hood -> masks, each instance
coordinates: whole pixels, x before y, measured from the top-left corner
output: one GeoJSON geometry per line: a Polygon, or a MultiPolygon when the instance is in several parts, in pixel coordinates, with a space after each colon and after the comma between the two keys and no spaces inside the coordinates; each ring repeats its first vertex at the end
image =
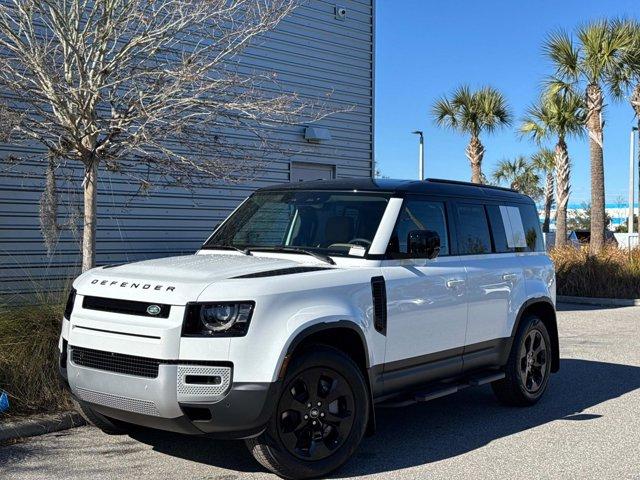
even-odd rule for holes
{"type": "Polygon", "coordinates": [[[239,276],[272,270],[300,266],[299,262],[287,259],[227,254],[207,254],[172,257],[150,260],[110,267],[101,267],[90,270],[77,279],[74,285],[79,294],[130,300],[141,300],[167,304],[180,305],[196,300],[201,292],[211,283],[239,276]]]}

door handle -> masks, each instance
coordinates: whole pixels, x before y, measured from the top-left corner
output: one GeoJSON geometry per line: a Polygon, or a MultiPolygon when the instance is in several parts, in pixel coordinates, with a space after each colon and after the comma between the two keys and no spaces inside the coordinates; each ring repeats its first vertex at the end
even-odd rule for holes
{"type": "Polygon", "coordinates": [[[446,286],[451,289],[456,288],[463,285],[465,282],[464,280],[460,279],[451,279],[446,282],[446,286]]]}
{"type": "Polygon", "coordinates": [[[518,279],[518,275],[514,273],[506,273],[502,275],[502,279],[505,281],[514,282],[518,279]]]}

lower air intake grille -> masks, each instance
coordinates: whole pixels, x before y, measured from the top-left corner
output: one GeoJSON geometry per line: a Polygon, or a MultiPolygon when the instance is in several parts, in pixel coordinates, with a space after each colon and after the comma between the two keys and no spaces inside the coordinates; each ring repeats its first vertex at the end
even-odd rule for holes
{"type": "Polygon", "coordinates": [[[160,360],[96,350],[79,347],[71,347],[71,359],[74,364],[85,367],[117,373],[150,378],[157,378],[160,360]]]}
{"type": "Polygon", "coordinates": [[[87,402],[105,406],[117,409],[141,414],[145,415],[156,416],[160,415],[154,403],[153,402],[113,395],[81,388],[76,388],[75,392],[80,399],[87,402]]]}

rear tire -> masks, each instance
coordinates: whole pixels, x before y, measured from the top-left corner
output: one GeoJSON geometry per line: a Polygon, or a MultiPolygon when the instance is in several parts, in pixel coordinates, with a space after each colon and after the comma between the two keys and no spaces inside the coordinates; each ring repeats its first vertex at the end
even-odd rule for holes
{"type": "Polygon", "coordinates": [[[540,318],[534,315],[529,315],[523,319],[517,331],[505,369],[505,378],[492,383],[492,389],[501,403],[512,406],[529,406],[537,403],[547,389],[552,361],[551,341],[546,327],[540,318]]]}
{"type": "Polygon", "coordinates": [[[285,376],[277,405],[264,433],[257,437],[246,440],[246,445],[254,457],[262,466],[283,478],[294,479],[307,479],[326,475],[343,465],[353,454],[363,438],[366,429],[370,406],[367,383],[361,371],[350,357],[338,350],[325,346],[316,346],[308,349],[302,354],[293,358],[285,376]]]}
{"type": "Polygon", "coordinates": [[[129,432],[128,424],[107,417],[99,413],[87,404],[84,402],[73,399],[73,401],[75,408],[88,423],[99,429],[104,433],[110,435],[122,435],[129,432]]]}

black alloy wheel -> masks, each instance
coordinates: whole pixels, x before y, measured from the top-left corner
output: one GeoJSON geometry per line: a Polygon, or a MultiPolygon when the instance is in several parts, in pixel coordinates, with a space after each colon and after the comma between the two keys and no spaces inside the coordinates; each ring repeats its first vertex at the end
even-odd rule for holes
{"type": "Polygon", "coordinates": [[[548,363],[547,345],[541,332],[537,329],[531,329],[524,338],[520,351],[520,359],[519,366],[521,379],[524,387],[529,393],[533,394],[537,393],[544,384],[548,374],[547,361],[548,363]]]}
{"type": "Polygon", "coordinates": [[[314,461],[326,458],[342,445],[348,437],[353,426],[355,409],[353,390],[341,374],[328,368],[314,367],[304,371],[291,381],[279,402],[277,416],[278,433],[283,444],[290,453],[301,459],[314,461]]]}
{"type": "Polygon", "coordinates": [[[492,383],[492,389],[502,403],[513,406],[527,406],[535,404],[542,396],[548,387],[551,372],[552,354],[552,343],[546,326],[542,319],[535,315],[527,315],[521,322],[513,339],[512,347],[507,362],[504,367],[505,377],[492,383]]]}
{"type": "Polygon", "coordinates": [[[247,446],[256,460],[267,469],[284,478],[297,480],[322,477],[337,469],[351,457],[359,445],[364,435],[372,406],[364,371],[344,352],[323,344],[305,346],[300,353],[294,353],[285,373],[278,395],[278,402],[263,434],[246,440],[247,446]]]}

